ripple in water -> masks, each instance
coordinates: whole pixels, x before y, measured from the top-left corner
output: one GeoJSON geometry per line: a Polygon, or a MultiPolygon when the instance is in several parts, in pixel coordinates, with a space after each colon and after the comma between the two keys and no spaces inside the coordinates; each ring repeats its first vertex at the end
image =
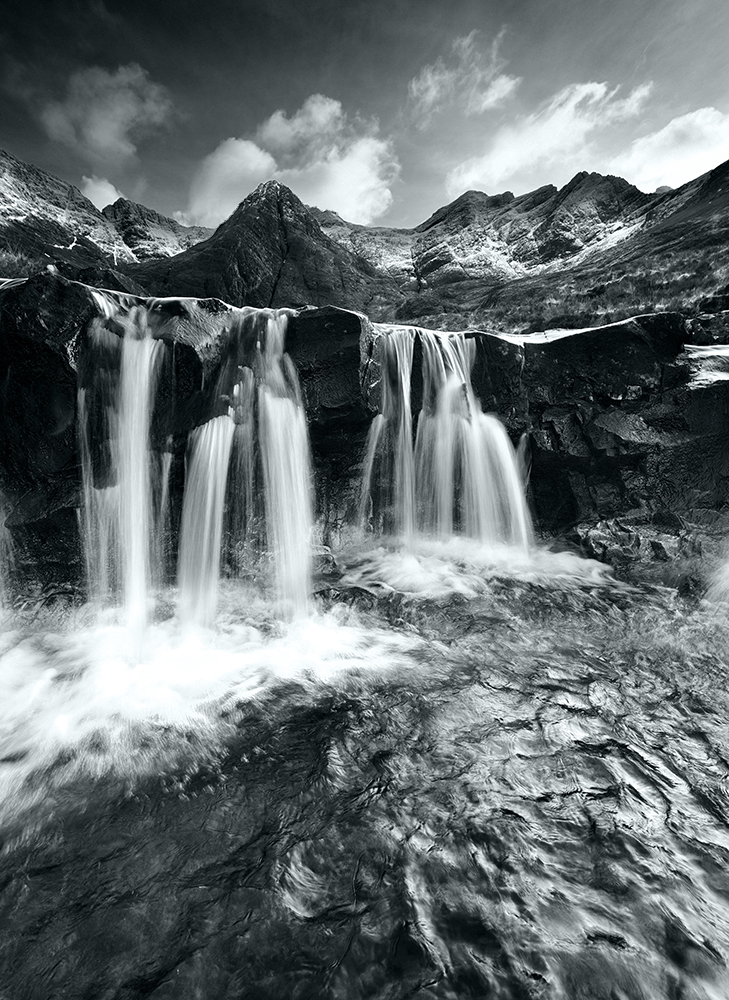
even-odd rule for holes
{"type": "Polygon", "coordinates": [[[263,601],[227,584],[215,628],[183,635],[174,617],[149,627],[141,656],[124,647],[125,630],[111,620],[94,625],[83,610],[16,622],[2,638],[2,744],[4,987],[10,997],[85,996],[548,997],[725,997],[729,990],[729,850],[726,625],[709,605],[689,610],[668,590],[619,586],[599,566],[548,552],[509,570],[474,544],[430,543],[406,554],[383,545],[348,555],[343,577],[323,593],[311,618],[282,624],[263,601]]]}

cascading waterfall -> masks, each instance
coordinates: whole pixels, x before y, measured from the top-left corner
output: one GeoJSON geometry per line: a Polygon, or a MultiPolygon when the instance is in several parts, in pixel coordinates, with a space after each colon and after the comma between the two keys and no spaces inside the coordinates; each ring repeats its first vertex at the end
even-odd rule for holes
{"type": "MultiPolygon", "coordinates": [[[[204,403],[212,416],[189,433],[178,555],[180,618],[187,623],[210,626],[214,623],[222,557],[230,574],[242,576],[266,553],[280,610],[288,618],[305,613],[311,586],[311,540],[313,517],[308,430],[296,372],[284,350],[287,312],[245,309],[231,311],[219,376],[204,403]]],[[[79,443],[83,473],[84,499],[82,518],[90,596],[101,608],[120,596],[131,635],[141,637],[147,623],[154,567],[162,565],[169,528],[169,503],[173,440],[169,434],[153,453],[150,440],[157,382],[165,345],[152,335],[153,308],[116,300],[111,294],[94,292],[104,318],[94,322],[89,332],[90,351],[82,372],[78,397],[79,443]]]]}
{"type": "Polygon", "coordinates": [[[241,367],[240,372],[240,381],[234,385],[232,396],[232,415],[235,420],[227,500],[227,549],[226,554],[233,576],[243,576],[259,557],[259,520],[262,515],[258,512],[257,497],[257,441],[255,411],[256,385],[253,370],[249,367],[241,367]]]}
{"type": "Polygon", "coordinates": [[[415,526],[427,536],[445,540],[459,532],[486,545],[508,545],[527,550],[532,538],[531,523],[513,447],[499,419],[483,413],[471,385],[470,375],[475,355],[475,341],[461,334],[446,334],[410,328],[388,327],[378,341],[382,374],[382,407],[370,430],[363,477],[362,514],[366,523],[371,506],[374,527],[403,537],[407,545],[411,541],[415,526]],[[414,340],[417,333],[422,349],[423,399],[414,448],[412,438],[410,391],[414,340]]]}
{"type": "Polygon", "coordinates": [[[122,583],[127,624],[133,632],[138,633],[146,626],[151,575],[150,555],[152,547],[151,530],[152,526],[149,434],[156,372],[163,346],[160,341],[154,341],[146,321],[146,313],[142,311],[128,318],[122,345],[120,395],[120,404],[117,413],[117,463],[119,478],[119,518],[122,559],[122,583]]]}
{"type": "Polygon", "coordinates": [[[106,329],[102,321],[97,321],[90,334],[113,359],[111,367],[115,374],[110,387],[105,387],[99,406],[104,415],[102,433],[108,467],[105,485],[96,487],[91,439],[91,417],[86,387],[79,389],[79,426],[84,494],[83,526],[89,593],[99,603],[105,605],[116,591],[120,591],[127,627],[132,635],[139,637],[147,624],[151,573],[151,555],[157,548],[154,540],[158,519],[152,509],[152,481],[149,438],[156,381],[165,345],[153,338],[144,307],[134,307],[123,314],[112,300],[103,297],[106,320],[120,328],[121,338],[106,329]]]}
{"type": "Polygon", "coordinates": [[[287,313],[243,309],[231,333],[233,351],[217,385],[216,397],[229,400],[228,413],[217,416],[192,432],[180,538],[180,607],[183,618],[201,624],[213,624],[222,550],[228,553],[229,571],[242,576],[262,545],[260,525],[265,522],[265,536],[279,608],[286,618],[305,613],[311,586],[311,539],[313,519],[308,431],[295,368],[284,351],[287,313]],[[223,508],[227,492],[227,512],[223,508]]]}
{"type": "Polygon", "coordinates": [[[213,624],[217,602],[225,491],[235,424],[229,415],[220,415],[190,433],[189,453],[181,526],[179,564],[180,612],[182,621],[209,626],[213,624]]]}
{"type": "Polygon", "coordinates": [[[382,372],[381,394],[381,412],[374,419],[369,432],[364,467],[364,484],[360,506],[360,517],[363,523],[367,520],[370,505],[374,504],[373,519],[382,531],[403,537],[408,542],[412,541],[415,528],[415,489],[410,392],[415,329],[407,327],[386,327],[389,333],[382,336],[379,342],[382,372]],[[372,484],[375,480],[380,484],[377,498],[372,498],[372,484]]]}
{"type": "Polygon", "coordinates": [[[269,317],[263,358],[264,372],[259,391],[261,449],[264,477],[267,533],[273,561],[278,598],[284,613],[295,616],[303,614],[307,607],[311,576],[311,538],[313,526],[311,491],[311,474],[307,424],[294,365],[283,351],[287,317],[269,317]]]}

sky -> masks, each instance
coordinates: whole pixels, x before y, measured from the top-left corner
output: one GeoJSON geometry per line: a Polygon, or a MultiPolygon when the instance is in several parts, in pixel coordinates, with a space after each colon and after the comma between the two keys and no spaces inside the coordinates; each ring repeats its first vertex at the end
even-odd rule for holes
{"type": "Polygon", "coordinates": [[[644,191],[678,186],[729,158],[729,0],[270,0],[63,0],[8,0],[0,26],[0,147],[76,185],[99,207],[125,196],[188,224],[219,225],[258,184],[273,177],[288,185],[307,204],[334,210],[352,223],[412,227],[466,190],[524,193],[546,184],[564,185],[580,170],[621,175],[644,191]]]}

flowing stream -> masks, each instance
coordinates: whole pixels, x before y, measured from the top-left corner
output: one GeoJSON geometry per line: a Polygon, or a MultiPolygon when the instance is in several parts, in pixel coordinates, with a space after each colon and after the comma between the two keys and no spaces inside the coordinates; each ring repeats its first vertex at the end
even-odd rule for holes
{"type": "Polygon", "coordinates": [[[554,998],[558,1000],[725,1000],[729,993],[729,632],[723,607],[653,583],[620,582],[601,564],[535,543],[514,452],[496,418],[484,415],[470,385],[470,348],[464,339],[395,328],[382,344],[383,400],[363,460],[362,518],[368,529],[358,544],[334,554],[336,568],[312,571],[313,500],[307,431],[296,373],[285,353],[286,313],[242,313],[231,326],[231,350],[208,415],[188,436],[176,582],[153,570],[169,500],[170,453],[154,454],[154,389],[166,347],[143,314],[130,311],[97,326],[98,380],[80,389],[79,415],[89,602],[10,606],[0,633],[0,997],[4,1000],[292,998],[554,998]],[[422,354],[423,408],[413,421],[410,388],[416,337],[422,354]]]}

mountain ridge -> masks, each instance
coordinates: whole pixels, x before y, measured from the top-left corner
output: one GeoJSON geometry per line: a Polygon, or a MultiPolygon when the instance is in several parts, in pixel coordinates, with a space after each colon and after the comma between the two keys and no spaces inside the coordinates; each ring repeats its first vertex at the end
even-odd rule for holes
{"type": "Polygon", "coordinates": [[[528,329],[557,319],[570,325],[602,322],[658,307],[693,308],[695,298],[718,292],[729,282],[729,161],[675,189],[646,194],[621,177],[579,170],[561,189],[548,184],[526,194],[465,192],[413,228],[351,224],[334,211],[305,206],[293,192],[275,180],[259,185],[216,230],[186,226],[124,198],[99,212],[75,187],[1,152],[0,246],[19,242],[36,260],[61,264],[66,271],[84,267],[84,280],[131,282],[155,295],[215,296],[237,305],[270,306],[334,305],[371,313],[372,317],[456,329],[483,323],[506,329],[528,329]]]}

